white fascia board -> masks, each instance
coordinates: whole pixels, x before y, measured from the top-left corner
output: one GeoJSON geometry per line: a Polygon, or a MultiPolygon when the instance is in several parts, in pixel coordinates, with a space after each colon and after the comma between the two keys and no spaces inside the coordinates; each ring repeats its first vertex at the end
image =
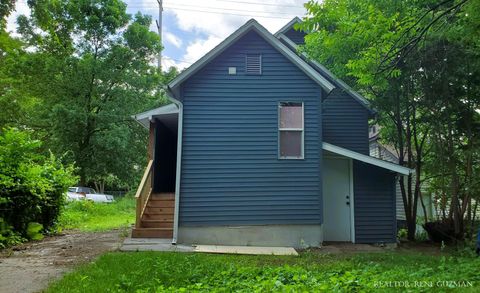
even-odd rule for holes
{"type": "Polygon", "coordinates": [[[295,17],[285,25],[278,31],[273,35],[276,37],[278,37],[278,35],[283,34],[289,30],[291,28],[297,23],[301,23],[301,19],[299,17],[295,17]]]}
{"type": "Polygon", "coordinates": [[[408,175],[414,173],[414,170],[389,162],[385,161],[366,155],[353,151],[328,143],[324,142],[322,144],[323,151],[324,150],[343,156],[347,157],[366,163],[385,169],[404,175],[408,175]]]}
{"type": "MultiPolygon", "coordinates": [[[[316,61],[309,58],[305,53],[301,53],[304,58],[315,68],[327,76],[332,80],[336,81],[342,89],[352,96],[355,99],[363,106],[373,115],[377,112],[371,108],[369,101],[357,92],[355,91],[347,84],[342,80],[338,78],[329,70],[324,66],[316,61]]],[[[277,37],[285,42],[290,48],[296,52],[298,52],[298,46],[286,36],[282,33],[277,36],[277,37]]]]}
{"type": "Polygon", "coordinates": [[[336,87],[322,76],[296,54],[290,50],[255,20],[251,19],[217,46],[180,74],[172,81],[168,85],[172,92],[176,92],[177,87],[193,75],[199,71],[199,70],[224,51],[237,40],[248,32],[253,29],[269,43],[313,80],[318,84],[328,93],[329,93],[336,87]]]}
{"type": "Polygon", "coordinates": [[[153,117],[162,115],[167,114],[176,114],[180,111],[179,110],[176,105],[172,103],[167,105],[150,110],[147,111],[133,116],[131,117],[134,119],[138,122],[143,126],[149,129],[149,125],[150,119],[151,121],[153,117]]]}

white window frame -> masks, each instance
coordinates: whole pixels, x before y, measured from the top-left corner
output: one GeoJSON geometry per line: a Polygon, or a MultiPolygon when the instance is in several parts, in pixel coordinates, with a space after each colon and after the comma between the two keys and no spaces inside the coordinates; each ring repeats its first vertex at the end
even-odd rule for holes
{"type": "Polygon", "coordinates": [[[278,159],[285,160],[303,160],[305,156],[304,155],[304,145],[305,123],[305,117],[304,115],[305,111],[304,102],[302,101],[279,101],[277,107],[277,120],[278,136],[277,149],[278,155],[278,159]],[[301,104],[302,108],[302,128],[281,128],[280,125],[280,109],[283,103],[294,103],[301,104]],[[282,156],[281,154],[280,135],[282,131],[300,131],[301,133],[301,156],[297,157],[298,156],[282,156]]]}

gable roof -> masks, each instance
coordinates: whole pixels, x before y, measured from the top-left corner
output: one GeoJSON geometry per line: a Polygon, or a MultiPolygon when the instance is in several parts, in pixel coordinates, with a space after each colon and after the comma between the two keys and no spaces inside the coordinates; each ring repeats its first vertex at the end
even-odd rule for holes
{"type": "Polygon", "coordinates": [[[185,81],[200,70],[212,60],[223,52],[248,32],[252,30],[256,32],[266,41],[276,49],[314,81],[322,87],[328,94],[336,87],[319,73],[310,66],[304,60],[291,50],[278,39],[276,38],[254,19],[250,19],[250,20],[196,62],[181,73],[167,85],[168,89],[176,96],[179,97],[179,87],[185,81]]]}
{"type": "Polygon", "coordinates": [[[367,109],[370,115],[375,115],[376,111],[371,108],[369,101],[353,89],[343,81],[337,77],[323,65],[311,59],[304,53],[300,53],[298,50],[298,46],[283,33],[279,31],[276,35],[276,37],[283,41],[289,48],[297,54],[303,57],[306,62],[316,70],[325,76],[348,94],[365,108],[367,109]]]}
{"type": "Polygon", "coordinates": [[[300,18],[299,17],[295,17],[285,25],[278,31],[273,35],[276,37],[277,37],[281,34],[284,34],[290,30],[296,23],[300,23],[302,22],[300,18]]]}
{"type": "Polygon", "coordinates": [[[385,169],[404,175],[408,175],[414,173],[414,170],[403,166],[366,155],[347,149],[328,143],[324,142],[322,144],[323,151],[324,150],[343,156],[347,157],[366,163],[385,169]]]}

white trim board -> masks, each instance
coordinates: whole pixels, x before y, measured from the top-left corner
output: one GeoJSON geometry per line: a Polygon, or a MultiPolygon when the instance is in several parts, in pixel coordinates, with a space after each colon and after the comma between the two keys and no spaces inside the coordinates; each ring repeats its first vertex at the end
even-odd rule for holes
{"type": "Polygon", "coordinates": [[[179,110],[177,106],[173,103],[167,105],[156,108],[133,116],[134,119],[138,121],[141,125],[148,129],[149,125],[149,123],[152,119],[154,116],[158,116],[168,114],[178,114],[179,110]]]}
{"type": "Polygon", "coordinates": [[[333,153],[347,157],[382,168],[404,175],[408,175],[414,173],[414,170],[389,162],[385,161],[366,155],[353,151],[328,143],[324,142],[322,144],[322,149],[333,153]]]}
{"type": "Polygon", "coordinates": [[[175,94],[177,99],[179,95],[179,86],[215,58],[223,52],[235,42],[251,30],[255,31],[271,45],[294,64],[328,93],[329,93],[336,87],[326,79],[309,65],[300,57],[292,51],[278,39],[274,36],[254,19],[250,19],[249,21],[228,37],[196,62],[181,73],[166,86],[175,94]]]}

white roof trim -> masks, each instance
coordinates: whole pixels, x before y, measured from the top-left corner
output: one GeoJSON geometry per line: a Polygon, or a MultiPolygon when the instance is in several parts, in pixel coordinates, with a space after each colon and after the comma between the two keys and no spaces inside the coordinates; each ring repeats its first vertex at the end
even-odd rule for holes
{"type": "Polygon", "coordinates": [[[172,103],[167,105],[150,110],[133,116],[132,118],[133,118],[138,121],[141,125],[147,128],[149,127],[149,123],[152,119],[153,117],[162,115],[171,114],[177,114],[179,113],[179,109],[176,105],[172,103]]]}
{"type": "MultiPolygon", "coordinates": [[[[324,66],[316,61],[309,58],[305,53],[301,53],[302,55],[307,61],[310,65],[314,67],[332,80],[336,81],[341,88],[349,94],[363,106],[374,115],[375,111],[370,106],[370,102],[365,98],[357,92],[355,91],[347,84],[342,80],[338,78],[329,70],[324,66]]],[[[298,52],[298,46],[291,40],[287,36],[281,33],[275,36],[280,39],[283,40],[290,48],[296,52],[298,52]]]]}
{"type": "Polygon", "coordinates": [[[414,173],[414,170],[389,162],[385,161],[366,155],[337,146],[324,142],[322,144],[323,151],[324,150],[343,156],[347,157],[382,168],[387,169],[391,171],[405,175],[408,175],[414,173]]]}
{"type": "Polygon", "coordinates": [[[289,30],[291,28],[297,23],[301,23],[302,22],[300,18],[299,17],[295,17],[285,25],[278,31],[273,35],[276,37],[278,37],[278,35],[283,34],[289,30]]]}
{"type": "Polygon", "coordinates": [[[233,43],[252,29],[253,29],[269,43],[300,69],[308,76],[319,85],[328,93],[329,93],[336,87],[326,79],[309,65],[301,58],[282,43],[255,20],[251,19],[217,46],[181,73],[172,81],[167,85],[174,93],[177,87],[194,74],[196,73],[204,66],[228,48],[233,43]]]}

